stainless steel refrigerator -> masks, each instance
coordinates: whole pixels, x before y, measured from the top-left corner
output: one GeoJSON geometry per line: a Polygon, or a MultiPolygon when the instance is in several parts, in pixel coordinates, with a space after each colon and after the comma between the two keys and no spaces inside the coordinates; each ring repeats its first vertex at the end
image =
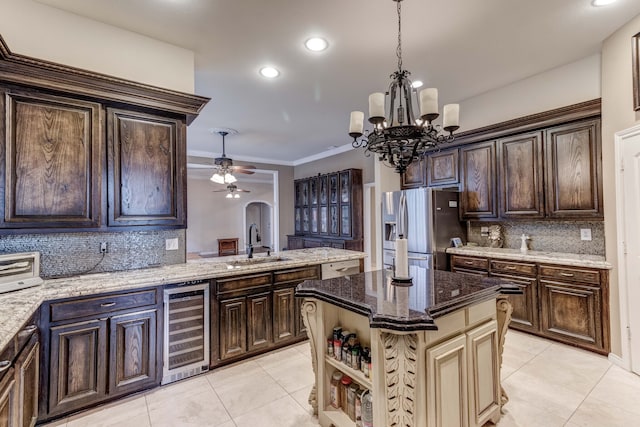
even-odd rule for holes
{"type": "Polygon", "coordinates": [[[401,233],[408,240],[409,272],[416,282],[418,276],[433,268],[443,270],[448,270],[447,256],[445,252],[446,248],[451,247],[453,238],[458,238],[464,243],[466,239],[465,229],[459,218],[458,206],[459,200],[459,193],[455,191],[447,191],[430,188],[420,188],[400,191],[383,193],[382,201],[383,239],[383,261],[386,268],[393,268],[395,264],[395,239],[401,233]]]}

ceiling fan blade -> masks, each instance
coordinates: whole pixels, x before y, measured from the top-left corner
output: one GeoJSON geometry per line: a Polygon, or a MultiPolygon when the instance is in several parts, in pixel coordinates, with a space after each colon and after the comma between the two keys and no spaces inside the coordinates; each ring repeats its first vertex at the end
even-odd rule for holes
{"type": "Polygon", "coordinates": [[[249,193],[251,192],[250,190],[238,189],[234,191],[239,192],[249,193]]]}
{"type": "Polygon", "coordinates": [[[256,173],[250,170],[238,169],[234,169],[233,173],[251,174],[252,174],[256,173]]]}

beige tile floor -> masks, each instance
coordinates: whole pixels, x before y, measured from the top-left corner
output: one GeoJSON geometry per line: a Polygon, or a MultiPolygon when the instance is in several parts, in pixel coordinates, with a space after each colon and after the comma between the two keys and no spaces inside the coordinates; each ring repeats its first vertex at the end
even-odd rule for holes
{"type": "MultiPolygon", "coordinates": [[[[46,426],[87,427],[158,427],[162,426],[279,427],[302,427],[318,425],[310,410],[307,400],[313,377],[308,343],[303,343],[187,380],[166,386],[60,420],[46,426]]],[[[640,377],[612,365],[605,357],[515,331],[509,331],[506,340],[502,373],[503,385],[511,398],[497,427],[629,427],[640,426],[640,377]]]]}

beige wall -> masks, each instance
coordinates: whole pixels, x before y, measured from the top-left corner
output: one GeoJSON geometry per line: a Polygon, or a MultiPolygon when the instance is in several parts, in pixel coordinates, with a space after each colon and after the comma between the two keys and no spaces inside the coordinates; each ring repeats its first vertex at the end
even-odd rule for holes
{"type": "Polygon", "coordinates": [[[494,90],[460,102],[460,115],[461,131],[466,131],[512,119],[598,98],[601,96],[600,85],[600,55],[596,54],[494,90]]]}
{"type": "Polygon", "coordinates": [[[264,164],[252,162],[233,161],[237,165],[250,164],[256,166],[257,169],[278,171],[279,222],[279,249],[287,247],[287,234],[294,234],[294,167],[288,166],[269,164],[264,164]]]}
{"type": "Polygon", "coordinates": [[[212,183],[206,178],[189,177],[187,181],[188,219],[188,226],[186,236],[186,241],[187,252],[217,252],[217,239],[239,237],[239,250],[243,252],[248,229],[244,223],[244,210],[246,205],[252,201],[263,201],[274,207],[274,200],[273,185],[268,183],[239,182],[237,186],[252,192],[240,194],[240,199],[225,199],[226,193],[212,191],[224,187],[212,183]]]}
{"type": "Polygon", "coordinates": [[[94,71],[101,73],[169,89],[190,93],[194,92],[194,52],[76,15],[29,0],[3,0],[0,9],[0,33],[12,52],[94,71]]]}
{"type": "MultiPolygon", "coordinates": [[[[602,56],[602,96],[603,182],[605,220],[606,252],[607,260],[616,268],[618,263],[617,240],[615,174],[616,170],[614,162],[614,133],[632,127],[640,122],[640,114],[633,111],[633,92],[631,74],[632,67],[631,46],[631,37],[640,31],[640,15],[614,33],[603,43],[602,56]]],[[[612,352],[617,355],[621,355],[621,328],[619,316],[619,290],[617,269],[613,268],[610,275],[610,295],[612,352]]]]}
{"type": "Polygon", "coordinates": [[[321,174],[333,172],[351,168],[363,169],[363,183],[374,182],[374,174],[373,170],[374,160],[374,156],[366,157],[363,149],[353,149],[348,151],[311,162],[296,166],[294,169],[294,179],[298,179],[305,178],[321,174]]]}

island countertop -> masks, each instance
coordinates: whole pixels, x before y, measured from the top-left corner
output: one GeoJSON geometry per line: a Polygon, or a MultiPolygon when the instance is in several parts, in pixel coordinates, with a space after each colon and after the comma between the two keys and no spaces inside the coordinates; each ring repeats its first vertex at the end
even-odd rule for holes
{"type": "Polygon", "coordinates": [[[381,328],[400,331],[437,330],[436,319],[440,316],[462,308],[494,298],[500,294],[521,293],[516,287],[500,279],[436,270],[431,270],[433,274],[426,281],[408,286],[393,285],[390,273],[387,269],[324,280],[307,280],[296,287],[296,297],[315,298],[368,317],[372,328],[381,328]]]}
{"type": "Polygon", "coordinates": [[[291,268],[364,258],[366,253],[330,248],[311,248],[281,252],[265,258],[256,256],[257,261],[249,262],[246,256],[238,256],[220,257],[192,260],[185,263],[145,269],[89,274],[70,277],[45,280],[42,285],[0,295],[0,352],[4,349],[44,301],[122,291],[178,283],[195,280],[205,280],[273,270],[291,268]]]}

